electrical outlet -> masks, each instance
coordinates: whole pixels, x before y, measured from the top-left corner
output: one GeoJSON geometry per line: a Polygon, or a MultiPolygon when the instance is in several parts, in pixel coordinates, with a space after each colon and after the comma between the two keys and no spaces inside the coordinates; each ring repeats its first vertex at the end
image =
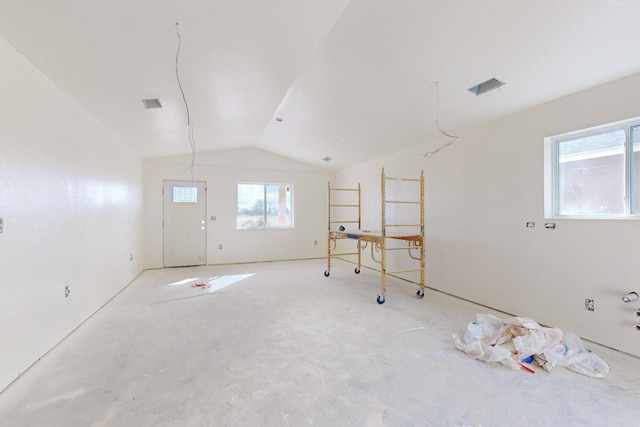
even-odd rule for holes
{"type": "Polygon", "coordinates": [[[130,254],[130,261],[133,261],[133,254],[130,254]]]}
{"type": "Polygon", "coordinates": [[[64,292],[65,298],[69,296],[71,292],[69,286],[65,286],[65,288],[64,292]]]}
{"type": "Polygon", "coordinates": [[[317,245],[318,243],[316,239],[314,242],[314,245],[317,245]]]}
{"type": "Polygon", "coordinates": [[[556,224],[554,223],[545,223],[545,228],[548,229],[554,229],[556,228],[556,224]]]}
{"type": "Polygon", "coordinates": [[[220,250],[223,249],[223,245],[221,244],[219,244],[219,248],[220,250]]]}
{"type": "Polygon", "coordinates": [[[4,223],[3,218],[0,218],[0,233],[3,233],[3,229],[4,223]]]}
{"type": "Polygon", "coordinates": [[[595,311],[595,304],[593,299],[585,299],[585,309],[589,311],[595,311]]]}
{"type": "Polygon", "coordinates": [[[526,227],[529,228],[534,228],[535,226],[535,222],[526,222],[526,227]]]}

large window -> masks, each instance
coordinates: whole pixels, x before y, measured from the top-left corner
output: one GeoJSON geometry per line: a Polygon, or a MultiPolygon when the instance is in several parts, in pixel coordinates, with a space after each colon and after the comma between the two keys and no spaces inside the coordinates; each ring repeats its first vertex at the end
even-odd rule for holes
{"type": "Polygon", "coordinates": [[[293,227],[293,186],[289,184],[272,184],[238,183],[237,190],[237,229],[274,228],[282,228],[293,227]]]}
{"type": "Polygon", "coordinates": [[[600,218],[640,218],[640,118],[546,138],[545,141],[545,216],[550,217],[600,218]]]}

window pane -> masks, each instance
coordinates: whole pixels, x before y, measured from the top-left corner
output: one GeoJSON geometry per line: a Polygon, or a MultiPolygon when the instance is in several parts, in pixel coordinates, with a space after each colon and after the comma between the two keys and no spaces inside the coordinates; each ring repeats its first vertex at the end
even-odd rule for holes
{"type": "Polygon", "coordinates": [[[625,134],[624,130],[616,130],[560,142],[558,144],[558,209],[560,215],[589,214],[624,214],[625,177],[625,156],[624,152],[625,134]]]}
{"type": "Polygon", "coordinates": [[[260,228],[264,226],[265,209],[264,198],[264,185],[260,184],[238,184],[238,195],[237,218],[237,228],[260,228]]]}
{"type": "Polygon", "coordinates": [[[173,187],[173,195],[172,197],[173,203],[197,203],[198,199],[197,187],[173,187]]]}
{"type": "Polygon", "coordinates": [[[266,185],[267,209],[267,226],[272,227],[291,227],[292,225],[291,195],[292,196],[291,186],[287,185],[266,185]]]}
{"type": "Polygon", "coordinates": [[[633,149],[631,175],[631,214],[640,214],[640,125],[631,127],[630,136],[633,149]]]}

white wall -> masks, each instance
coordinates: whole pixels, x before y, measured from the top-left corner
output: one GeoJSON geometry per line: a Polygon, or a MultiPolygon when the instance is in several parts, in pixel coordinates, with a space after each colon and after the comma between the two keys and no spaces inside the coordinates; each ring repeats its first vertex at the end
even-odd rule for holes
{"type": "MultiPolygon", "coordinates": [[[[361,182],[363,190],[363,216],[373,218],[368,228],[379,224],[380,167],[384,166],[390,175],[411,177],[423,169],[425,173],[427,273],[428,286],[516,315],[531,317],[541,323],[573,331],[585,338],[640,356],[640,332],[634,328],[640,320],[635,314],[640,303],[623,304],[621,297],[629,291],[640,291],[637,260],[640,237],[640,222],[632,220],[545,220],[543,209],[543,137],[633,117],[640,116],[640,106],[635,95],[640,91],[640,74],[512,115],[483,126],[458,132],[463,139],[428,159],[421,155],[448,142],[443,138],[365,164],[357,165],[337,173],[337,183],[345,186],[361,182]],[[584,310],[585,298],[595,299],[595,312],[584,310]],[[556,222],[556,230],[544,229],[544,222],[556,222]],[[535,221],[536,228],[525,228],[526,221],[535,221]]],[[[484,96],[500,96],[498,92],[484,96]]]]}
{"type": "MultiPolygon", "coordinates": [[[[255,149],[242,149],[197,154],[193,171],[193,180],[207,182],[207,264],[216,264],[310,258],[326,256],[327,210],[326,205],[327,183],[334,177],[331,172],[255,149]],[[295,227],[291,229],[236,230],[237,182],[256,182],[294,184],[294,217],[295,227]],[[210,216],[215,216],[216,220],[212,221],[210,216]],[[221,243],[223,249],[218,249],[221,243]]],[[[163,232],[162,225],[162,194],[163,180],[191,180],[191,156],[175,156],[166,158],[146,159],[145,164],[145,240],[148,245],[146,264],[150,267],[162,267],[163,232]]]]}
{"type": "Polygon", "coordinates": [[[141,271],[142,159],[121,146],[116,139],[10,46],[0,39],[0,217],[4,219],[4,231],[0,237],[0,390],[4,388],[126,285],[141,271]],[[72,292],[65,298],[65,286],[72,292]]]}

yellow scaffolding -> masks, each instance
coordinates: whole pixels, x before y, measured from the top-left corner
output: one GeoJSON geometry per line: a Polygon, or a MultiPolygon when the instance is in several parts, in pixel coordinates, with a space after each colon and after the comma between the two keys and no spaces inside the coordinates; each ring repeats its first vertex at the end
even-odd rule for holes
{"type": "Polygon", "coordinates": [[[398,275],[416,272],[420,272],[420,287],[416,293],[418,298],[424,297],[425,279],[424,210],[424,174],[422,170],[419,178],[395,178],[386,176],[382,167],[381,178],[381,231],[361,230],[361,195],[360,184],[355,188],[332,188],[329,181],[328,188],[328,229],[327,268],[324,273],[327,278],[330,274],[332,258],[338,257],[344,261],[351,262],[343,256],[357,255],[357,266],[354,270],[356,274],[360,273],[361,265],[361,252],[370,244],[372,260],[380,265],[381,281],[381,292],[376,299],[379,304],[383,304],[386,299],[387,274],[398,275]],[[387,189],[388,181],[420,182],[420,195],[419,200],[387,200],[387,189]],[[419,223],[390,223],[387,218],[388,205],[413,205],[419,208],[419,223]],[[387,269],[387,251],[407,250],[410,258],[419,261],[420,267],[413,269],[391,270],[387,269]],[[339,253],[337,241],[343,239],[357,239],[356,251],[339,253]],[[335,202],[335,198],[339,192],[357,192],[357,203],[349,203],[335,202]],[[343,208],[348,208],[357,213],[357,220],[353,211],[349,217],[340,216],[338,220],[332,218],[338,210],[343,208]],[[390,239],[406,242],[407,247],[389,247],[388,243],[390,239]],[[336,229],[336,224],[350,224],[356,227],[347,229],[342,225],[336,229]],[[379,251],[381,255],[380,260],[375,259],[374,250],[379,251]]]}

